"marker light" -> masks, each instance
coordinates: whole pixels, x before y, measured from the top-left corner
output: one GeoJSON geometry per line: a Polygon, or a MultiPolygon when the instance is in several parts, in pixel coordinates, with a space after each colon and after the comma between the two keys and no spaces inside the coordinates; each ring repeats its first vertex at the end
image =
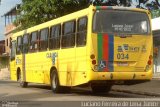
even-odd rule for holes
{"type": "Polygon", "coordinates": [[[96,64],[96,60],[92,60],[92,64],[95,65],[96,64]]]}
{"type": "Polygon", "coordinates": [[[148,65],[151,65],[152,63],[152,61],[150,59],[148,62],[148,65]]]}
{"type": "Polygon", "coordinates": [[[148,65],[151,65],[152,63],[153,56],[151,55],[149,56],[148,65]]]}
{"type": "Polygon", "coordinates": [[[150,54],[149,59],[152,60],[153,58],[152,54],[151,56],[150,54]]]}
{"type": "Polygon", "coordinates": [[[95,57],[95,55],[93,54],[89,56],[91,57],[89,58],[94,59],[95,57]]]}

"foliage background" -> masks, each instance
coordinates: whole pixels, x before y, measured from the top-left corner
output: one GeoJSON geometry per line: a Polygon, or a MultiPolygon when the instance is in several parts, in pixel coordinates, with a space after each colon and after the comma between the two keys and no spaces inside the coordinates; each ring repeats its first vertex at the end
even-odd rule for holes
{"type": "MultiPolygon", "coordinates": [[[[18,26],[15,32],[21,30],[28,28],[33,26],[50,20],[56,18],[70,13],[87,7],[91,4],[96,5],[106,5],[113,6],[117,5],[120,6],[124,6],[128,7],[132,6],[133,2],[133,0],[22,0],[22,4],[20,10],[18,11],[20,15],[19,16],[15,21],[14,23],[17,27],[18,26]]],[[[154,18],[160,16],[160,9],[159,11],[160,6],[158,0],[136,0],[138,1],[136,7],[139,8],[143,8],[151,10],[153,10],[152,13],[152,17],[154,18]]]]}

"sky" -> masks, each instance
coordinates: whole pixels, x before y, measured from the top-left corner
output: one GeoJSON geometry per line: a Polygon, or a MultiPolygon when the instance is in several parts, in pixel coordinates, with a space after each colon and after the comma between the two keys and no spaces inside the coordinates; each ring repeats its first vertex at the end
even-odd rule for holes
{"type": "Polygon", "coordinates": [[[2,16],[6,13],[12,8],[16,6],[16,4],[22,3],[21,2],[21,0],[1,0],[0,11],[0,40],[4,40],[4,32],[5,28],[4,30],[5,26],[5,18],[3,17],[2,16]]]}

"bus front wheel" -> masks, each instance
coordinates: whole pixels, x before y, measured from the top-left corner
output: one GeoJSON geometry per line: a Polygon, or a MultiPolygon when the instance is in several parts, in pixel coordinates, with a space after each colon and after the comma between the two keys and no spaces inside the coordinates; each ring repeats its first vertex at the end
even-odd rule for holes
{"type": "Polygon", "coordinates": [[[22,79],[21,72],[18,72],[18,79],[17,79],[20,85],[20,86],[24,88],[28,86],[28,82],[23,81],[22,79]]]}

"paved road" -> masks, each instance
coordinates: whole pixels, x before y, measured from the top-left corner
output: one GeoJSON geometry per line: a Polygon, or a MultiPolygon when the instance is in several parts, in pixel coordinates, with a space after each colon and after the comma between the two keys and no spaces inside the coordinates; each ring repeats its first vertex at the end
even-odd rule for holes
{"type": "MultiPolygon", "coordinates": [[[[142,95],[132,94],[120,92],[116,92],[112,91],[109,93],[99,94],[95,94],[97,95],[92,94],[91,90],[89,89],[73,88],[71,92],[72,93],[62,94],[53,94],[49,86],[34,84],[29,84],[28,88],[21,88],[17,82],[5,81],[0,81],[0,101],[39,101],[37,102],[42,101],[145,101],[155,101],[159,100],[160,102],[160,99],[152,96],[148,96],[142,95]]],[[[1,104],[0,106],[1,107],[1,104]]]]}

